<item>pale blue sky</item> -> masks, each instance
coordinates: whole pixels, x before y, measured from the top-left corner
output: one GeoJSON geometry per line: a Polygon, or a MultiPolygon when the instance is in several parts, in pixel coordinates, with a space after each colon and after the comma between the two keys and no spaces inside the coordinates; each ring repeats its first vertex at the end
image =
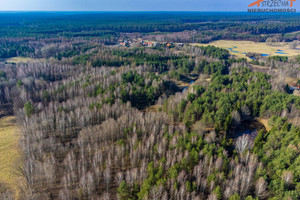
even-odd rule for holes
{"type": "MultiPolygon", "coordinates": [[[[247,11],[247,6],[256,0],[0,0],[0,10],[3,11],[247,11]]],[[[294,8],[298,8],[300,11],[300,4],[297,0],[294,4],[294,8]]]]}

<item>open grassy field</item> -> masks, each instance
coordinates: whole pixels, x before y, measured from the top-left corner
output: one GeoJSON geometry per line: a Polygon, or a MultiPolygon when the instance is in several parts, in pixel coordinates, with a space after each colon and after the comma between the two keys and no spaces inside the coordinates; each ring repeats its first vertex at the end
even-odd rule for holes
{"type": "Polygon", "coordinates": [[[17,63],[15,64],[22,63],[26,63],[36,61],[40,59],[29,58],[23,57],[12,57],[14,58],[10,58],[5,61],[8,63],[17,63]]]}
{"type": "Polygon", "coordinates": [[[269,54],[269,56],[273,56],[277,55],[284,56],[295,56],[300,54],[300,49],[290,49],[288,44],[284,43],[281,43],[276,46],[270,46],[263,42],[243,41],[242,41],[221,40],[215,41],[208,44],[200,44],[198,43],[194,45],[204,46],[211,45],[227,49],[231,48],[230,53],[240,58],[246,58],[246,55],[243,53],[250,53],[248,52],[254,53],[265,54],[269,54]],[[282,50],[280,51],[287,54],[283,54],[275,53],[279,51],[277,50],[282,50]]]}
{"type": "MultiPolygon", "coordinates": [[[[14,199],[18,199],[19,193],[17,185],[19,177],[16,169],[19,164],[20,156],[18,144],[19,138],[19,130],[15,122],[15,117],[9,116],[0,118],[0,183],[4,183],[15,196],[14,199]]],[[[1,200],[1,193],[0,198],[1,200]]]]}

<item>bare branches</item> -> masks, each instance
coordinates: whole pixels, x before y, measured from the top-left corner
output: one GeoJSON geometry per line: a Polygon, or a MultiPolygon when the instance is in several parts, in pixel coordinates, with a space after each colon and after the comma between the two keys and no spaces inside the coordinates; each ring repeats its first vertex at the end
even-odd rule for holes
{"type": "Polygon", "coordinates": [[[250,136],[247,134],[243,134],[242,136],[238,137],[237,142],[236,140],[235,146],[236,150],[240,153],[242,153],[246,150],[252,149],[251,148],[253,144],[253,142],[251,140],[250,136]]]}
{"type": "Polygon", "coordinates": [[[256,194],[259,199],[266,199],[268,195],[267,188],[267,184],[265,180],[261,177],[257,180],[255,188],[256,194]]]}

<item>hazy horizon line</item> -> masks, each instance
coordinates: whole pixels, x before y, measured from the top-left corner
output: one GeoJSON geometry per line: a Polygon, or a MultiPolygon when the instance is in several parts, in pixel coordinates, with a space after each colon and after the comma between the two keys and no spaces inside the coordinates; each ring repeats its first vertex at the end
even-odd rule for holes
{"type": "Polygon", "coordinates": [[[176,10],[172,11],[156,10],[151,11],[137,10],[115,10],[105,11],[107,10],[99,11],[79,10],[73,10],[75,11],[67,10],[66,11],[60,10],[0,10],[0,13],[28,13],[32,12],[32,13],[36,12],[35,13],[41,12],[39,13],[49,13],[53,12],[60,13],[102,13],[100,12],[107,13],[115,13],[120,12],[118,13],[124,12],[128,12],[126,13],[132,12],[132,13],[136,12],[140,13],[145,12],[145,13],[156,12],[174,12],[172,13],[179,12],[188,12],[193,13],[191,12],[198,13],[241,13],[258,14],[283,14],[287,15],[298,14],[300,13],[300,11],[296,11],[295,13],[265,13],[261,12],[253,13],[244,10],[234,11],[225,11],[227,10],[221,11],[203,11],[183,10],[176,10]]]}
{"type": "Polygon", "coordinates": [[[157,10],[150,11],[142,10],[102,10],[96,11],[98,10],[93,11],[87,10],[73,10],[75,11],[67,10],[32,10],[0,10],[0,12],[248,12],[246,11],[202,11],[184,10],[169,10],[171,11],[157,10]]]}

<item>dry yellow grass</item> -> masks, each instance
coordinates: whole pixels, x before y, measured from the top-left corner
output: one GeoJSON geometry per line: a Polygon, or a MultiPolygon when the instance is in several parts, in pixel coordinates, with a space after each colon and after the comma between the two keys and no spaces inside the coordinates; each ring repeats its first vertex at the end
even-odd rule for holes
{"type": "Polygon", "coordinates": [[[5,61],[8,63],[17,63],[15,64],[22,63],[26,63],[33,62],[42,61],[42,62],[47,60],[42,58],[40,59],[33,58],[19,57],[12,57],[14,58],[10,58],[5,61]]]}
{"type": "Polygon", "coordinates": [[[297,78],[287,77],[285,80],[286,83],[290,85],[296,85],[298,80],[297,78]]]}
{"type": "MultiPolygon", "coordinates": [[[[19,130],[15,123],[15,117],[9,116],[10,117],[6,117],[0,118],[0,182],[6,184],[9,188],[11,191],[15,193],[15,199],[19,199],[19,191],[17,185],[19,177],[16,169],[18,164],[19,166],[20,156],[18,144],[19,138],[19,130]]],[[[1,198],[1,193],[0,196],[1,198]]]]}
{"type": "Polygon", "coordinates": [[[31,62],[35,59],[30,58],[20,57],[12,57],[14,58],[10,58],[6,60],[6,62],[11,63],[24,63],[31,62]]]}
{"type": "Polygon", "coordinates": [[[180,80],[181,81],[175,81],[177,82],[177,86],[180,87],[188,87],[190,85],[189,82],[185,82],[180,80]]]}
{"type": "Polygon", "coordinates": [[[295,56],[300,54],[300,50],[292,49],[290,49],[288,44],[284,43],[280,43],[279,45],[275,46],[270,46],[263,42],[243,41],[242,41],[220,40],[219,41],[215,41],[208,44],[201,44],[197,43],[196,45],[203,46],[212,45],[217,47],[226,48],[224,49],[233,48],[232,51],[239,51],[236,53],[237,52],[232,52],[230,51],[231,54],[236,56],[240,58],[246,58],[246,57],[244,53],[250,53],[248,52],[263,54],[268,54],[271,56],[279,55],[282,56],[295,56]],[[274,53],[278,51],[276,50],[283,50],[283,52],[288,54],[280,54],[274,53]]]}
{"type": "Polygon", "coordinates": [[[208,86],[211,81],[211,77],[209,76],[210,75],[200,74],[199,78],[194,82],[195,84],[200,85],[204,87],[208,86]]]}
{"type": "Polygon", "coordinates": [[[270,131],[270,127],[268,123],[269,121],[269,119],[257,118],[255,119],[257,120],[264,125],[267,131],[270,131]]]}

